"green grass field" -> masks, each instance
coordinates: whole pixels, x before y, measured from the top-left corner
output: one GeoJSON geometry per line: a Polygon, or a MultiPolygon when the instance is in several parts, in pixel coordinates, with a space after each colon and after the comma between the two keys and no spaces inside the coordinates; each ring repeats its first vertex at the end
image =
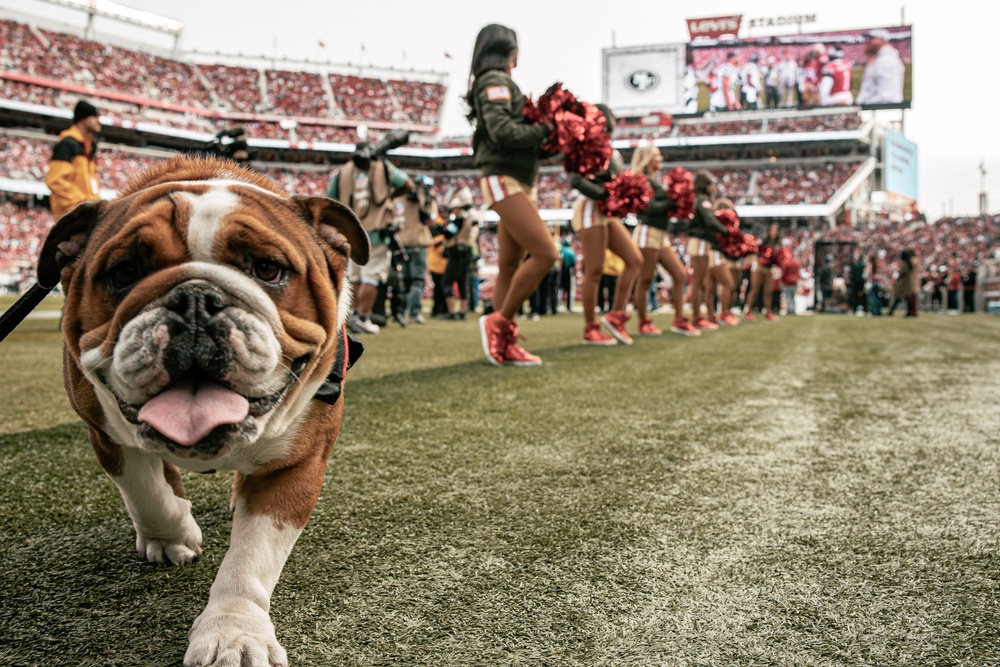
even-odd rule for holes
{"type": "MultiPolygon", "coordinates": [[[[493,368],[482,358],[476,322],[439,322],[364,338],[366,353],[348,376],[345,425],[328,465],[323,495],[278,584],[270,611],[293,665],[412,666],[996,665],[1000,657],[1000,317],[926,315],[914,320],[818,316],[749,324],[693,339],[670,335],[613,348],[580,347],[581,316],[562,314],[522,325],[528,348],[546,360],[540,369],[493,368]]],[[[205,536],[205,556],[183,569],[147,564],[135,554],[133,529],[115,487],[101,472],[61,389],[59,338],[54,321],[27,323],[0,346],[0,470],[0,537],[4,575],[0,580],[0,665],[180,666],[190,622],[200,613],[227,545],[229,475],[185,475],[189,496],[205,536]]]]}

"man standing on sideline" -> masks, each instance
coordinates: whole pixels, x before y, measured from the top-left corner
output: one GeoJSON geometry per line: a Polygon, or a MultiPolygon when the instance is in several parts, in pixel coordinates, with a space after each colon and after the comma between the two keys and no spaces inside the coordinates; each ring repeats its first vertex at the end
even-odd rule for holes
{"type": "Polygon", "coordinates": [[[465,320],[468,312],[468,301],[470,286],[470,265],[474,260],[474,247],[478,245],[479,227],[473,212],[474,204],[472,192],[467,186],[463,186],[454,195],[448,205],[451,212],[449,219],[445,226],[451,236],[446,245],[445,255],[447,259],[444,282],[445,295],[450,319],[465,320]]]}
{"type": "Polygon", "coordinates": [[[867,309],[867,300],[865,292],[865,278],[866,268],[864,259],[862,253],[856,249],[849,271],[849,306],[851,313],[858,315],[864,315],[867,309]]]}
{"type": "Polygon", "coordinates": [[[889,43],[890,33],[885,29],[880,28],[868,31],[865,52],[868,59],[862,77],[861,86],[854,103],[861,105],[874,104],[897,104],[903,101],[905,66],[900,57],[898,50],[889,43]]]}
{"type": "Polygon", "coordinates": [[[393,199],[413,190],[414,184],[408,175],[383,158],[363,159],[368,142],[363,140],[357,144],[355,155],[332,175],[327,191],[327,197],[338,201],[352,209],[368,234],[371,245],[369,261],[362,266],[348,260],[347,277],[354,289],[355,311],[347,324],[352,333],[378,334],[380,326],[370,320],[378,292],[379,284],[385,282],[388,277],[392,252],[388,244],[391,240],[395,211],[393,199]]]}
{"type": "Polygon", "coordinates": [[[796,315],[796,302],[795,302],[798,285],[800,278],[800,271],[801,267],[799,262],[794,256],[790,256],[782,267],[782,274],[781,279],[782,291],[786,305],[786,309],[787,315],[796,315]]]}
{"type": "Polygon", "coordinates": [[[563,236],[560,252],[561,264],[560,281],[561,299],[567,313],[572,312],[573,296],[573,288],[576,281],[576,270],[577,258],[572,246],[572,242],[570,236],[563,236]]]}
{"type": "Polygon", "coordinates": [[[748,62],[744,64],[740,73],[741,87],[741,93],[743,108],[747,110],[754,110],[758,109],[762,90],[762,82],[763,76],[759,64],[760,56],[756,52],[750,55],[748,62]]]}
{"type": "Polygon", "coordinates": [[[82,202],[99,200],[100,196],[96,165],[97,135],[101,130],[98,110],[85,100],[79,100],[74,108],[73,124],[59,135],[59,141],[55,144],[46,175],[45,182],[51,192],[50,199],[50,209],[56,220],[82,202]]]}
{"type": "Polygon", "coordinates": [[[853,96],[851,90],[852,64],[844,60],[844,52],[839,48],[831,47],[828,52],[828,62],[824,63],[821,70],[821,77],[819,91],[819,102],[821,106],[847,106],[853,104],[853,96]]]}
{"type": "Polygon", "coordinates": [[[710,96],[710,111],[742,110],[740,99],[740,71],[739,56],[737,52],[731,50],[727,55],[727,61],[719,66],[715,73],[717,87],[710,96]]]}
{"type": "Polygon", "coordinates": [[[832,263],[833,259],[831,255],[826,255],[823,263],[818,271],[819,293],[821,296],[821,312],[829,312],[832,303],[834,272],[832,263]]]}
{"type": "Polygon", "coordinates": [[[403,315],[408,323],[425,324],[426,320],[422,313],[423,297],[428,266],[428,248],[433,242],[431,226],[439,223],[437,204],[431,191],[433,179],[428,176],[420,175],[414,178],[415,188],[406,195],[401,228],[397,237],[406,252],[407,260],[403,267],[403,280],[406,297],[403,306],[403,315]]]}

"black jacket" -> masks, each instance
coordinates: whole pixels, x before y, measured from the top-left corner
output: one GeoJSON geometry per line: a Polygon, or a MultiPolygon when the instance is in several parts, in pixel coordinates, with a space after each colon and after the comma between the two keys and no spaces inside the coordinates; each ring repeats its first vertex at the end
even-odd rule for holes
{"type": "Polygon", "coordinates": [[[715,215],[711,199],[704,195],[700,194],[696,196],[692,218],[689,223],[688,234],[693,237],[709,241],[717,248],[718,242],[717,233],[727,234],[728,230],[718,219],[715,215]]]}
{"type": "Polygon", "coordinates": [[[624,171],[624,162],[620,153],[616,149],[612,154],[607,169],[596,173],[589,178],[576,173],[570,173],[570,185],[577,190],[584,196],[590,199],[599,201],[607,198],[608,194],[603,185],[624,171]]]}
{"type": "Polygon", "coordinates": [[[523,116],[525,97],[515,83],[504,71],[490,70],[480,75],[476,80],[473,98],[475,107],[476,126],[473,138],[473,162],[481,171],[484,176],[495,175],[509,175],[529,186],[533,185],[537,175],[541,154],[540,148],[551,132],[545,124],[530,125],[523,116]]]}
{"type": "Polygon", "coordinates": [[[670,220],[671,214],[676,208],[675,202],[670,199],[658,179],[647,176],[647,180],[652,188],[653,194],[646,209],[637,215],[639,222],[648,226],[666,231],[670,229],[671,222],[670,220]]]}

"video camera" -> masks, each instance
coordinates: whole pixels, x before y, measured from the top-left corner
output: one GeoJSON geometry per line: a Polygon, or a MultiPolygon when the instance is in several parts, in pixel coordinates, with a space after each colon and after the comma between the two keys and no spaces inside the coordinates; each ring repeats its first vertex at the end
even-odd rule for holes
{"type": "Polygon", "coordinates": [[[357,168],[366,171],[368,170],[372,161],[380,159],[389,151],[404,145],[409,142],[409,132],[402,129],[398,129],[390,132],[374,143],[365,145],[352,154],[351,159],[357,168]]]}
{"type": "Polygon", "coordinates": [[[228,129],[220,130],[213,139],[194,150],[196,154],[220,157],[233,160],[244,166],[249,166],[251,162],[257,156],[244,137],[245,131],[244,127],[234,127],[228,129]]]}

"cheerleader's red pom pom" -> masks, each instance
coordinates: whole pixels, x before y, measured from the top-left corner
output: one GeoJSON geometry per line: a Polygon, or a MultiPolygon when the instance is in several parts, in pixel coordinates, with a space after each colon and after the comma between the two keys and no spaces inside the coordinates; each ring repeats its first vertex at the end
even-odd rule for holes
{"type": "Polygon", "coordinates": [[[643,211],[648,205],[653,193],[652,188],[645,176],[629,170],[625,170],[620,174],[613,177],[604,187],[609,196],[599,202],[599,208],[604,215],[611,217],[623,217],[629,214],[637,214],[643,211]]]}
{"type": "Polygon", "coordinates": [[[771,266],[773,262],[773,248],[769,245],[761,245],[758,251],[758,259],[762,266],[771,266]]]}
{"type": "Polygon", "coordinates": [[[692,216],[695,198],[693,187],[693,176],[691,172],[678,166],[667,173],[667,186],[666,190],[668,198],[674,201],[676,207],[672,215],[681,220],[686,220],[692,216]]]}
{"type": "Polygon", "coordinates": [[[716,216],[723,225],[731,232],[738,230],[740,223],[738,216],[735,210],[731,209],[722,209],[715,212],[716,216]]]}
{"type": "Polygon", "coordinates": [[[774,249],[772,253],[771,264],[780,268],[783,268],[792,255],[786,248],[779,247],[774,249]]]}
{"type": "Polygon", "coordinates": [[[606,129],[606,119],[597,106],[577,100],[571,92],[562,88],[561,82],[556,82],[543,93],[536,102],[526,101],[523,114],[529,122],[535,124],[549,121],[554,129],[541,149],[548,155],[562,154],[564,166],[568,172],[589,176],[606,168],[611,156],[610,136],[606,129]]]}

